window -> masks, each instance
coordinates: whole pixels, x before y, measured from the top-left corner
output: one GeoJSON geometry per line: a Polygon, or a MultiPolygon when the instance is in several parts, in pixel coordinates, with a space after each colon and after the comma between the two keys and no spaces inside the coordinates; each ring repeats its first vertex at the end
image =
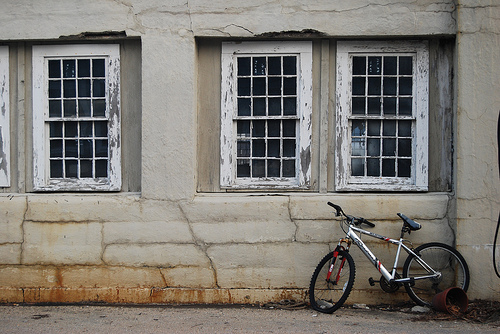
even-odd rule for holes
{"type": "Polygon", "coordinates": [[[9,105],[9,50],[7,46],[0,46],[0,187],[10,187],[10,135],[9,116],[10,112],[9,105]]]}
{"type": "Polygon", "coordinates": [[[310,159],[312,96],[312,44],[308,42],[247,42],[243,43],[222,43],[222,85],[221,89],[222,101],[221,140],[221,188],[308,188],[310,181],[310,159]]]}
{"type": "Polygon", "coordinates": [[[63,46],[33,46],[33,133],[34,165],[34,190],[106,190],[113,191],[120,190],[121,182],[120,157],[120,80],[119,45],[67,45],[63,46]]]}
{"type": "Polygon", "coordinates": [[[337,50],[337,145],[336,168],[337,173],[336,182],[337,190],[404,190],[427,191],[428,175],[428,76],[429,64],[428,49],[425,43],[417,42],[390,42],[386,43],[370,42],[339,42],[337,50]]]}

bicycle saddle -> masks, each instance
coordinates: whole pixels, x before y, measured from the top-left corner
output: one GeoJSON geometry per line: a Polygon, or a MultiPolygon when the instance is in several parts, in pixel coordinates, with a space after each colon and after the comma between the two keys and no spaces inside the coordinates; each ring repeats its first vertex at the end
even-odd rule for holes
{"type": "Polygon", "coordinates": [[[410,230],[415,231],[420,229],[421,227],[421,225],[413,220],[407,217],[403,214],[399,213],[396,214],[404,221],[404,225],[408,227],[410,230]]]}

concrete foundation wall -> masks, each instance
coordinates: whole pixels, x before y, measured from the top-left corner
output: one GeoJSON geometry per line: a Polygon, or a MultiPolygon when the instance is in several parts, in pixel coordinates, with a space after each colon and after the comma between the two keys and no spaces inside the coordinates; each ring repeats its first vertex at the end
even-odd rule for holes
{"type": "MultiPolygon", "coordinates": [[[[252,303],[304,298],[314,268],[342,234],[327,201],[337,203],[350,213],[378,222],[375,232],[397,238],[401,225],[397,211],[418,220],[424,227],[410,236],[415,245],[430,241],[441,241],[458,247],[470,265],[472,279],[468,298],[500,299],[499,280],[494,276],[491,261],[493,233],[500,205],[496,135],[496,122],[499,109],[500,68],[495,62],[500,49],[499,8],[493,0],[476,8],[476,1],[425,1],[407,2],[374,0],[297,2],[293,1],[133,1],[24,1],[4,0],[0,17],[0,43],[11,49],[11,186],[1,189],[0,204],[0,302],[77,302],[86,301],[132,303],[252,303]],[[216,107],[220,95],[207,93],[200,84],[220,85],[219,78],[202,74],[218,72],[217,54],[198,56],[200,45],[215,53],[211,40],[251,39],[313,39],[316,53],[334,60],[336,39],[421,39],[430,41],[431,60],[440,65],[431,88],[430,109],[434,142],[429,142],[432,167],[429,193],[335,193],[332,178],[320,177],[321,185],[308,192],[252,192],[224,193],[216,186],[199,187],[201,174],[205,185],[218,173],[200,172],[200,168],[214,167],[201,158],[199,136],[216,127],[199,102],[206,95],[216,107]],[[31,78],[30,44],[81,43],[89,42],[122,43],[122,68],[136,68],[123,77],[124,115],[123,191],[118,193],[32,193],[31,94],[29,90],[31,78]]],[[[379,273],[353,248],[357,269],[356,282],[348,302],[380,303],[409,299],[402,291],[391,296],[368,284],[369,276],[378,279],[379,273]]],[[[395,255],[385,245],[374,242],[369,245],[387,266],[395,255]]],[[[334,106],[333,96],[314,96],[314,112],[334,106]]],[[[326,140],[316,133],[313,139],[313,149],[326,140]]],[[[336,81],[323,79],[314,84],[327,87],[336,81]]],[[[314,115],[315,127],[325,118],[314,115]]],[[[314,63],[317,75],[322,67],[314,63]]],[[[330,156],[324,160],[333,166],[330,156]]]]}

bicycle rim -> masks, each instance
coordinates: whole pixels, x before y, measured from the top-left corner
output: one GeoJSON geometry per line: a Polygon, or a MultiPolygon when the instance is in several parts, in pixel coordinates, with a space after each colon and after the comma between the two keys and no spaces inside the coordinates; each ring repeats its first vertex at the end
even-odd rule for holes
{"type": "Polygon", "coordinates": [[[331,313],[341,307],[347,298],[353,286],[355,275],[354,261],[348,252],[343,251],[339,251],[336,259],[333,252],[325,256],[318,265],[311,279],[309,291],[309,295],[312,308],[323,313],[331,313]],[[326,279],[333,259],[334,265],[330,279],[326,279]]]}
{"type": "MultiPolygon", "coordinates": [[[[447,245],[438,243],[423,244],[415,250],[425,262],[435,270],[441,273],[441,277],[428,279],[416,280],[412,283],[405,284],[405,288],[409,296],[419,305],[431,305],[432,299],[435,295],[451,287],[460,287],[466,292],[469,284],[469,273],[467,264],[459,252],[447,245]]],[[[412,278],[429,274],[417,260],[415,256],[409,256],[404,265],[403,272],[403,276],[412,278]]]]}

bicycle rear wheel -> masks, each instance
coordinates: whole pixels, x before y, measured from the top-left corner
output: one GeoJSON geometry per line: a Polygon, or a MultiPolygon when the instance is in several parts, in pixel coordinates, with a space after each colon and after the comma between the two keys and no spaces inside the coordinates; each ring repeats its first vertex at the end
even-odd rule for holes
{"type": "MultiPolygon", "coordinates": [[[[414,283],[406,283],[405,288],[408,294],[420,306],[431,305],[432,299],[435,295],[451,287],[458,287],[467,292],[470,279],[468,267],[466,262],[462,255],[455,249],[445,244],[439,243],[428,243],[420,246],[415,249],[415,253],[432,268],[442,275],[438,278],[415,280],[414,283]]],[[[429,273],[418,262],[415,256],[409,255],[404,264],[403,269],[403,278],[409,278],[428,275],[429,273]]]]}
{"type": "Polygon", "coordinates": [[[338,252],[332,252],[326,255],[319,263],[311,279],[309,290],[309,297],[312,308],[323,313],[332,313],[343,305],[353,287],[355,276],[355,267],[354,262],[350,254],[346,251],[340,251],[338,252]],[[328,271],[333,264],[333,267],[330,276],[328,271]]]}

